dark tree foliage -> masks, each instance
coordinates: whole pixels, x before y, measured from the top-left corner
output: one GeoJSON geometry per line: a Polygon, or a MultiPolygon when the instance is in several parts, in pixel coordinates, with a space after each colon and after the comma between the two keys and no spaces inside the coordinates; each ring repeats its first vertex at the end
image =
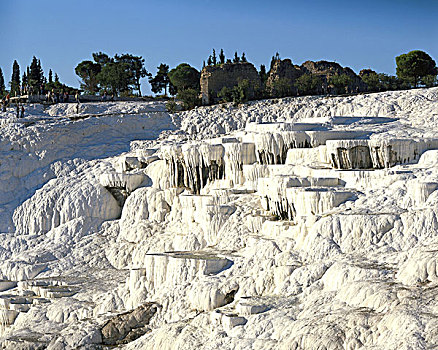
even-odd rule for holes
{"type": "Polygon", "coordinates": [[[149,83],[151,84],[151,88],[152,92],[156,93],[160,93],[163,89],[165,93],[166,96],[167,94],[167,89],[170,83],[170,80],[168,75],[169,71],[169,66],[163,63],[158,67],[157,68],[158,70],[155,76],[155,77],[150,76],[149,79],[149,83]]]}
{"type": "Polygon", "coordinates": [[[438,75],[427,75],[423,77],[422,78],[421,83],[426,87],[432,87],[437,86],[438,81],[437,76],[438,75]]]}
{"type": "Polygon", "coordinates": [[[59,77],[57,73],[55,73],[55,83],[59,83],[59,77]]]}
{"type": "Polygon", "coordinates": [[[237,63],[240,62],[240,57],[238,55],[237,50],[234,55],[233,63],[237,63]]]}
{"type": "Polygon", "coordinates": [[[293,92],[293,88],[292,88],[290,80],[286,78],[281,78],[277,79],[273,82],[272,91],[271,93],[272,97],[280,98],[290,96],[292,96],[293,92]]]}
{"type": "Polygon", "coordinates": [[[97,52],[99,53],[93,53],[92,56],[95,62],[100,65],[103,66],[109,63],[115,61],[106,54],[102,52],[97,52]]]}
{"type": "Polygon", "coordinates": [[[4,77],[1,67],[0,69],[0,95],[1,97],[4,93],[6,88],[5,85],[4,77]]]}
{"type": "Polygon", "coordinates": [[[221,99],[222,102],[232,102],[236,105],[246,102],[249,98],[249,94],[251,87],[249,81],[246,79],[244,79],[239,81],[238,85],[232,88],[224,87],[219,92],[217,96],[221,99]]]}
{"type": "MultiPolygon", "coordinates": [[[[91,61],[82,61],[77,65],[75,69],[75,73],[80,77],[82,81],[81,83],[81,87],[85,92],[93,95],[99,91],[98,83],[99,85],[98,76],[102,68],[100,64],[95,63],[91,61]]],[[[49,84],[51,79],[50,70],[49,77],[49,84]]]]}
{"type": "Polygon", "coordinates": [[[176,87],[170,82],[169,81],[169,85],[168,89],[169,93],[171,96],[175,96],[177,93],[178,92],[176,87]]]}
{"type": "Polygon", "coordinates": [[[213,49],[212,54],[212,61],[213,65],[216,65],[217,63],[217,59],[215,49],[213,49]]]}
{"type": "Polygon", "coordinates": [[[396,73],[398,78],[405,81],[413,87],[417,87],[423,78],[428,75],[436,76],[438,72],[435,61],[425,52],[420,50],[415,50],[405,54],[403,54],[395,58],[397,66],[396,73]]]}
{"type": "Polygon", "coordinates": [[[179,92],[189,88],[194,89],[199,91],[200,87],[200,72],[193,67],[186,63],[182,63],[175,68],[170,71],[168,75],[169,75],[170,81],[175,88],[179,92]]]}
{"type": "Polygon", "coordinates": [[[206,65],[206,64],[204,59],[202,69],[204,69],[206,65]]]}
{"type": "Polygon", "coordinates": [[[52,83],[53,81],[53,74],[51,69],[49,69],[48,82],[48,83],[52,83]]]}
{"type": "Polygon", "coordinates": [[[136,56],[129,54],[125,54],[119,55],[115,54],[115,62],[122,62],[128,65],[129,72],[133,75],[134,83],[135,87],[138,92],[139,96],[141,96],[141,88],[140,79],[150,75],[145,68],[144,65],[145,60],[140,56],[136,56]]]}
{"type": "Polygon", "coordinates": [[[10,90],[12,96],[15,96],[20,94],[20,68],[18,62],[15,60],[14,59],[13,66],[12,75],[10,85],[11,89],[10,90]]]}
{"type": "Polygon", "coordinates": [[[335,89],[335,93],[338,94],[343,93],[347,93],[348,86],[353,82],[352,78],[346,74],[342,74],[340,75],[334,75],[329,78],[329,84],[335,89]]]}
{"type": "Polygon", "coordinates": [[[30,75],[28,75],[29,84],[31,88],[34,93],[38,91],[41,85],[44,81],[43,79],[44,77],[43,72],[40,61],[34,56],[31,63],[30,68],[30,75]]]}
{"type": "Polygon", "coordinates": [[[280,60],[280,56],[278,52],[276,52],[275,56],[272,56],[270,64],[270,69],[272,69],[275,63],[275,62],[280,60]]]}
{"type": "Polygon", "coordinates": [[[241,58],[241,62],[247,62],[247,60],[244,52],[243,51],[241,58]]]}
{"type": "Polygon", "coordinates": [[[364,83],[367,85],[367,90],[370,92],[376,92],[384,90],[379,77],[379,76],[376,72],[370,69],[364,69],[359,72],[359,75],[364,83]]]}
{"type": "Polygon", "coordinates": [[[276,57],[272,56],[270,64],[270,69],[272,69],[275,63],[275,58],[276,57]]]}
{"type": "Polygon", "coordinates": [[[411,86],[405,81],[399,79],[395,76],[388,75],[383,73],[379,73],[378,76],[380,82],[382,87],[381,91],[389,91],[401,89],[407,89],[411,86]]]}
{"type": "Polygon", "coordinates": [[[265,65],[262,64],[260,67],[259,75],[262,83],[264,85],[266,83],[268,75],[266,71],[266,69],[265,65]]]}
{"type": "Polygon", "coordinates": [[[208,58],[207,63],[208,66],[211,66],[212,64],[212,59],[211,54],[208,58]]]}
{"type": "Polygon", "coordinates": [[[201,103],[201,101],[199,97],[199,91],[195,89],[189,88],[184,90],[178,91],[177,98],[183,102],[183,108],[186,110],[194,108],[195,106],[199,106],[201,103]]]}
{"type": "Polygon", "coordinates": [[[319,86],[320,88],[322,84],[322,83],[321,79],[317,76],[312,74],[304,74],[298,78],[295,82],[294,84],[297,89],[299,95],[308,95],[317,94],[319,86]]]}
{"type": "Polygon", "coordinates": [[[75,69],[76,74],[81,78],[81,88],[88,93],[93,94],[100,91],[109,91],[114,95],[122,94],[129,97],[132,93],[135,89],[140,97],[141,95],[141,86],[140,79],[150,75],[146,70],[144,66],[144,59],[140,56],[135,56],[127,53],[119,55],[117,53],[113,58],[102,52],[92,54],[94,62],[88,60],[80,62],[75,69]]]}
{"type": "Polygon", "coordinates": [[[25,88],[23,87],[27,86],[28,83],[28,79],[25,71],[22,76],[22,87],[25,88]]]}
{"type": "Polygon", "coordinates": [[[129,95],[130,89],[130,85],[133,84],[133,78],[131,73],[130,73],[128,64],[121,62],[113,62],[108,63],[103,66],[100,72],[97,76],[99,82],[102,89],[110,92],[116,96],[120,94],[125,95],[129,95]]]}
{"type": "Polygon", "coordinates": [[[223,49],[221,49],[219,56],[220,64],[224,64],[225,62],[225,55],[223,49]]]}

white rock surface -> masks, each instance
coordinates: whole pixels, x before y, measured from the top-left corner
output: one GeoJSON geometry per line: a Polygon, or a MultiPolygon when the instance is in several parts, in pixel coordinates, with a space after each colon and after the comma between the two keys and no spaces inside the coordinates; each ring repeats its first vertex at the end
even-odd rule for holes
{"type": "Polygon", "coordinates": [[[0,347],[7,349],[95,349],[102,345],[102,328],[110,318],[153,301],[158,309],[138,339],[126,339],[123,349],[426,349],[438,345],[438,269],[438,88],[339,97],[305,97],[251,102],[237,108],[227,105],[204,107],[168,116],[162,103],[125,102],[82,104],[79,116],[71,104],[58,104],[45,109],[37,105],[28,106],[29,117],[16,121],[10,111],[0,116],[3,133],[0,137],[0,270],[0,347]]]}

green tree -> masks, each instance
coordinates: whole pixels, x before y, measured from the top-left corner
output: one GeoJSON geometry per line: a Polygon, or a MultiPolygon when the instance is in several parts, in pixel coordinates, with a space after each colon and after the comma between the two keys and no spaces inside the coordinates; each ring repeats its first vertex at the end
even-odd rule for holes
{"type": "Polygon", "coordinates": [[[155,76],[155,77],[150,76],[149,79],[149,83],[151,84],[151,88],[152,92],[156,93],[160,93],[164,88],[165,95],[167,95],[167,89],[170,83],[170,80],[168,75],[169,71],[169,66],[163,63],[158,67],[157,68],[158,70],[155,76]]]}
{"type": "Polygon", "coordinates": [[[304,74],[298,78],[295,82],[294,85],[297,89],[298,93],[301,95],[307,95],[316,94],[318,90],[318,89],[322,84],[322,83],[321,79],[317,76],[313,74],[304,74]]]}
{"type": "Polygon", "coordinates": [[[165,105],[166,107],[166,111],[170,113],[173,113],[177,112],[178,108],[178,106],[174,99],[170,99],[165,105]]]}
{"type": "Polygon", "coordinates": [[[270,69],[272,69],[275,63],[275,62],[280,60],[280,56],[278,52],[277,51],[274,57],[273,55],[270,63],[270,69]]]}
{"type": "Polygon", "coordinates": [[[391,91],[399,89],[405,89],[409,88],[409,84],[406,82],[397,78],[398,77],[388,75],[383,73],[378,73],[378,77],[380,82],[381,88],[382,86],[381,90],[386,91],[391,91]]]}
{"type": "Polygon", "coordinates": [[[290,96],[292,96],[293,92],[293,91],[290,80],[286,78],[279,78],[274,81],[272,87],[271,95],[274,97],[280,98],[290,96]]]}
{"type": "Polygon", "coordinates": [[[259,75],[262,83],[264,85],[266,83],[268,76],[267,72],[266,74],[266,69],[265,65],[262,64],[260,67],[259,75]]]}
{"type": "Polygon", "coordinates": [[[129,67],[126,63],[122,62],[113,62],[113,61],[104,65],[101,70],[97,77],[98,80],[102,89],[111,91],[116,96],[120,94],[124,95],[128,95],[131,93],[130,86],[133,82],[132,79],[132,75],[130,74],[129,67]]]}
{"type": "Polygon", "coordinates": [[[49,69],[48,82],[49,84],[53,82],[53,74],[51,69],[49,69]]]}
{"type": "Polygon", "coordinates": [[[127,64],[129,70],[133,77],[135,89],[138,91],[139,96],[141,96],[141,88],[140,79],[152,75],[145,70],[144,64],[145,60],[140,56],[136,56],[129,54],[125,54],[119,55],[115,54],[115,62],[122,62],[127,64]]]}
{"type": "Polygon", "coordinates": [[[38,92],[41,85],[42,83],[43,85],[43,78],[44,76],[40,61],[34,55],[30,66],[30,75],[28,75],[29,84],[31,87],[33,92],[38,92]]]}
{"type": "Polygon", "coordinates": [[[115,61],[106,54],[102,52],[97,52],[99,53],[93,53],[92,56],[95,62],[100,65],[103,66],[104,66],[109,63],[115,61]]]}
{"type": "Polygon", "coordinates": [[[233,100],[233,89],[229,88],[224,86],[217,94],[218,98],[220,98],[221,102],[232,102],[233,100]]]}
{"type": "Polygon", "coordinates": [[[3,96],[6,88],[5,85],[4,77],[1,67],[0,70],[0,96],[3,96]]]}
{"type": "Polygon", "coordinates": [[[250,95],[251,87],[250,83],[247,79],[243,79],[238,82],[238,85],[232,88],[224,87],[221,89],[217,95],[221,100],[223,102],[232,102],[236,105],[248,101],[250,95]]]}
{"type": "MultiPolygon", "coordinates": [[[[90,94],[93,95],[99,91],[98,83],[99,85],[98,76],[102,69],[102,65],[98,64],[91,61],[82,61],[77,65],[75,69],[75,73],[81,78],[81,89],[90,94]]],[[[50,69],[49,76],[49,83],[51,83],[51,71],[50,69]]]]}
{"type": "Polygon", "coordinates": [[[238,55],[237,51],[236,51],[234,56],[233,63],[237,63],[240,62],[240,57],[238,55]]]}
{"type": "Polygon", "coordinates": [[[23,91],[24,89],[27,85],[28,83],[28,79],[26,73],[25,71],[22,76],[22,85],[23,91]]]}
{"type": "Polygon", "coordinates": [[[212,61],[213,65],[216,65],[217,63],[217,59],[215,49],[213,49],[212,54],[212,61]]]}
{"type": "Polygon", "coordinates": [[[212,59],[211,54],[208,58],[207,63],[208,66],[211,66],[212,64],[212,59]]]}
{"type": "Polygon", "coordinates": [[[247,62],[247,60],[244,52],[243,51],[241,58],[241,62],[247,62]]]}
{"type": "Polygon", "coordinates": [[[424,86],[429,87],[433,87],[437,85],[437,75],[427,75],[423,77],[421,81],[424,86]]]}
{"type": "Polygon", "coordinates": [[[346,74],[342,74],[340,75],[334,75],[329,78],[329,84],[335,89],[335,93],[338,94],[343,93],[347,93],[348,86],[353,82],[352,78],[346,74]]]}
{"type": "Polygon", "coordinates": [[[11,79],[10,86],[11,87],[10,92],[12,96],[16,96],[20,94],[20,68],[18,63],[15,59],[13,63],[12,75],[11,79]]]}
{"type": "Polygon", "coordinates": [[[186,89],[181,91],[178,91],[177,98],[183,102],[183,108],[186,110],[191,109],[195,107],[200,105],[201,101],[199,97],[199,91],[196,90],[191,88],[186,89]]]}
{"type": "Polygon", "coordinates": [[[396,71],[397,77],[402,80],[404,80],[414,87],[417,87],[423,78],[428,75],[437,75],[438,71],[437,70],[436,63],[428,54],[423,51],[419,50],[415,50],[405,54],[403,54],[395,58],[397,66],[396,71]]]}
{"type": "Polygon", "coordinates": [[[367,85],[367,90],[370,92],[375,92],[382,91],[383,89],[383,84],[381,83],[379,75],[374,71],[370,69],[364,69],[360,71],[359,75],[364,83],[367,85]]]}
{"type": "Polygon", "coordinates": [[[225,62],[225,55],[223,49],[221,49],[219,56],[220,64],[224,64],[225,62]]]}
{"type": "Polygon", "coordinates": [[[186,63],[182,63],[175,68],[170,71],[168,75],[171,83],[176,88],[178,92],[186,89],[191,88],[199,91],[200,85],[200,72],[193,67],[186,63]]]}
{"type": "Polygon", "coordinates": [[[55,73],[55,80],[54,78],[55,82],[55,83],[59,83],[59,77],[57,73],[55,73]]]}
{"type": "Polygon", "coordinates": [[[249,97],[251,86],[248,80],[244,79],[239,81],[237,87],[234,88],[233,95],[233,100],[234,104],[243,103],[249,100],[249,97]]]}

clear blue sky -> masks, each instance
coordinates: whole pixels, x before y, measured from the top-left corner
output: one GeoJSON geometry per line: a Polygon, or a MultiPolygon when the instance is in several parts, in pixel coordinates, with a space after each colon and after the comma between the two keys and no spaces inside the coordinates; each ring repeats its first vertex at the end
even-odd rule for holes
{"type": "MultiPolygon", "coordinates": [[[[111,55],[128,52],[146,58],[146,68],[153,73],[161,62],[169,64],[171,68],[184,61],[200,69],[214,47],[218,51],[223,48],[227,57],[232,56],[236,50],[245,52],[247,59],[259,68],[260,64],[269,65],[270,59],[278,50],[282,58],[291,58],[294,64],[300,64],[307,60],[333,60],[358,72],[361,68],[371,68],[379,72],[395,74],[395,56],[416,49],[427,51],[437,62],[438,58],[438,0],[369,0],[365,1],[323,0],[291,1],[281,0],[260,1],[234,0],[165,0],[159,1],[121,0],[117,1],[79,0],[0,0],[0,66],[8,83],[11,78],[11,69],[14,58],[19,62],[21,70],[30,64],[33,55],[40,58],[46,75],[50,68],[59,75],[61,81],[76,87],[80,85],[73,69],[82,60],[90,59],[92,52],[102,51],[111,55]]],[[[150,93],[149,83],[143,79],[143,93],[150,93]]]]}

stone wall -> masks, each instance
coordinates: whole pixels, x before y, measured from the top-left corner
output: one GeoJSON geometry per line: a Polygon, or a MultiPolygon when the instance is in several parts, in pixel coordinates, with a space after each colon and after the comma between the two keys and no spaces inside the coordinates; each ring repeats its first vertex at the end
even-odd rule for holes
{"type": "Polygon", "coordinates": [[[345,74],[351,78],[352,78],[352,82],[347,89],[349,93],[360,92],[366,91],[367,86],[362,80],[351,68],[347,67],[343,67],[336,62],[322,61],[305,61],[301,66],[301,67],[305,73],[317,75],[322,81],[321,93],[328,93],[333,92],[329,86],[328,81],[332,76],[345,74]]]}
{"type": "Polygon", "coordinates": [[[266,83],[266,89],[271,95],[275,95],[275,83],[281,79],[284,79],[290,86],[290,92],[295,95],[297,91],[294,85],[295,81],[304,73],[300,66],[293,65],[290,59],[285,59],[283,60],[276,60],[274,64],[268,73],[268,77],[266,83]]]}
{"type": "Polygon", "coordinates": [[[266,89],[271,95],[275,96],[275,83],[282,79],[290,86],[290,95],[296,95],[297,93],[295,83],[298,78],[304,74],[312,74],[318,76],[321,80],[321,86],[317,87],[317,92],[321,94],[333,93],[337,93],[329,83],[329,80],[331,76],[345,74],[351,78],[352,78],[352,82],[347,88],[345,92],[352,93],[366,91],[366,85],[359,76],[355,74],[353,70],[347,67],[343,67],[336,62],[320,61],[306,61],[301,66],[293,65],[290,59],[286,59],[282,60],[277,60],[269,71],[266,85],[266,89]]]}
{"type": "Polygon", "coordinates": [[[203,105],[208,104],[218,101],[217,95],[223,87],[232,88],[238,85],[240,80],[247,79],[250,83],[251,89],[249,92],[249,98],[254,97],[254,89],[261,86],[260,78],[256,69],[253,64],[246,62],[241,62],[239,63],[227,63],[216,66],[208,66],[204,67],[201,73],[200,86],[201,84],[201,96],[203,105]]]}

